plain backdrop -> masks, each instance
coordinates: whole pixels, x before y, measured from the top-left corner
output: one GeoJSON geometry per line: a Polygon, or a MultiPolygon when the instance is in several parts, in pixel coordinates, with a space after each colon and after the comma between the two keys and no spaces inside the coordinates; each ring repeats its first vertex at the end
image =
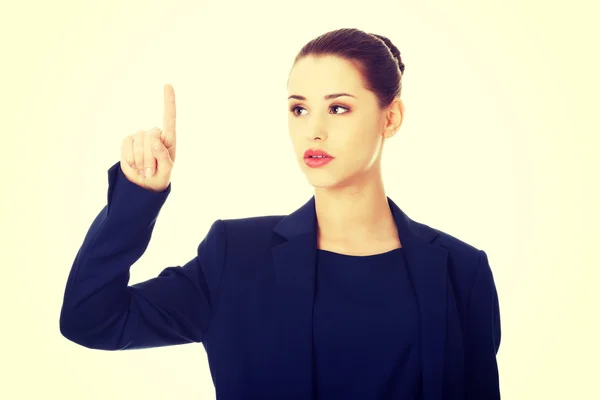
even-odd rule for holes
{"type": "Polygon", "coordinates": [[[91,222],[106,203],[107,169],[119,160],[121,139],[126,135],[161,124],[163,84],[173,83],[177,98],[178,151],[170,195],[160,215],[147,252],[131,269],[131,284],[156,276],[162,269],[189,261],[214,219],[291,213],[309,199],[314,192],[296,163],[287,130],[286,81],[295,55],[306,42],[327,31],[350,26],[389,37],[401,52],[406,68],[402,86],[406,112],[401,130],[384,148],[383,171],[387,194],[412,218],[451,234],[487,252],[499,292],[503,331],[499,359],[503,399],[598,399],[598,277],[598,222],[599,81],[597,3],[592,1],[475,0],[435,1],[222,1],[44,1],[3,2],[0,11],[1,71],[0,116],[1,283],[1,399],[196,399],[215,398],[204,348],[199,344],[124,352],[105,352],[86,349],[61,337],[58,318],[68,272],[91,222]]]}

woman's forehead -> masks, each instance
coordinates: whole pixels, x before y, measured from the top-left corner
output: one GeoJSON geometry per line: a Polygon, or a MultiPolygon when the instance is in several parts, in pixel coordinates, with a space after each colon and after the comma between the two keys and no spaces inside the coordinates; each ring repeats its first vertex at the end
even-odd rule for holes
{"type": "Polygon", "coordinates": [[[300,60],[293,68],[288,81],[288,90],[290,95],[293,94],[304,96],[309,100],[318,100],[317,95],[320,99],[325,95],[333,93],[350,93],[358,97],[360,92],[364,90],[362,86],[362,78],[354,66],[349,62],[338,57],[321,57],[319,58],[309,57],[300,60]]]}

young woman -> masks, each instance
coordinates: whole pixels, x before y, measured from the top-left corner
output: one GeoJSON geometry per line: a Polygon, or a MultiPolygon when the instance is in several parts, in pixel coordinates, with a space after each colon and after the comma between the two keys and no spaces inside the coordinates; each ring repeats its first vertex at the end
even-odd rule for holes
{"type": "Polygon", "coordinates": [[[124,350],[202,342],[205,346],[218,399],[467,399],[488,400],[500,398],[496,356],[500,342],[500,319],[497,293],[486,253],[448,234],[411,219],[385,194],[381,171],[381,157],[385,140],[395,135],[402,122],[404,109],[400,94],[404,66],[397,48],[385,37],[353,29],[339,29],[323,34],[301,48],[288,79],[289,130],[297,161],[314,189],[314,196],[290,215],[216,220],[197,248],[197,256],[182,266],[168,267],[157,277],[128,287],[129,269],[147,248],[158,215],[171,190],[170,177],[176,155],[175,100],[172,86],[165,85],[165,117],[163,130],[140,131],[124,139],[121,160],[109,169],[108,201],[93,223],[75,259],[67,282],[59,326],[64,337],[85,347],[106,350],[124,350]]]}

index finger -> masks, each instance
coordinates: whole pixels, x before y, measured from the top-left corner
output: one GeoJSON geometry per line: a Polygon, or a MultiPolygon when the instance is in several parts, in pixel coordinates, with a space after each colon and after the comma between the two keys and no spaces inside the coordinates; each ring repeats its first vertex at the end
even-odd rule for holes
{"type": "Polygon", "coordinates": [[[174,144],[176,135],[176,115],[175,94],[172,85],[166,84],[164,87],[164,115],[163,130],[161,136],[161,138],[166,147],[169,148],[174,144]]]}

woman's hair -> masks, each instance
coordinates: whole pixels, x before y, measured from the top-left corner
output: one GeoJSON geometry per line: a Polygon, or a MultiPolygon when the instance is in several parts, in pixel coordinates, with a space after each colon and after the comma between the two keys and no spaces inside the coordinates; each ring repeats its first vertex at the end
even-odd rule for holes
{"type": "Polygon", "coordinates": [[[405,68],[398,49],[388,38],[380,35],[367,33],[356,28],[343,28],[322,34],[304,45],[294,60],[294,65],[303,58],[310,55],[317,56],[324,56],[331,55],[340,57],[354,64],[363,78],[365,88],[373,92],[377,97],[381,108],[387,107],[395,98],[400,96],[402,85],[401,79],[405,68]]]}

